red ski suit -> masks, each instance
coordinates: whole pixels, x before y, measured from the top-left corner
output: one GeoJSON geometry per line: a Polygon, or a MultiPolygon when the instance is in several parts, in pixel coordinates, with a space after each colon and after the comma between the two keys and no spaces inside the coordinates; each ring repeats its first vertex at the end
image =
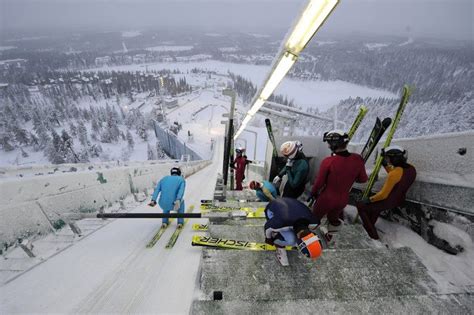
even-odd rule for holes
{"type": "Polygon", "coordinates": [[[246,156],[237,156],[234,161],[233,165],[235,169],[235,176],[236,190],[243,190],[242,184],[243,178],[244,180],[245,174],[244,176],[246,166],[249,162],[246,156]]]}
{"type": "Polygon", "coordinates": [[[312,188],[312,195],[318,197],[313,207],[313,213],[319,221],[326,215],[330,224],[336,226],[340,224],[339,218],[344,208],[348,203],[350,190],[354,182],[363,183],[368,180],[363,159],[359,154],[351,153],[347,151],[343,151],[326,158],[321,162],[318,174],[312,188]]]}

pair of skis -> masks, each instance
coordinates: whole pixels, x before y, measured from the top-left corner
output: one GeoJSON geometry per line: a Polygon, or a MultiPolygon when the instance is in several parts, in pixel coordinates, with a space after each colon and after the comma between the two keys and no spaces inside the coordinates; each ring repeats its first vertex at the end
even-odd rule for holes
{"type": "MultiPolygon", "coordinates": [[[[188,220],[189,219],[185,219],[183,224],[180,228],[178,225],[165,246],[165,248],[169,249],[173,247],[175,244],[184,227],[188,220]]],[[[169,223],[166,227],[160,226],[160,227],[153,237],[146,246],[147,248],[151,248],[156,244],[167,229],[169,227],[169,223]]],[[[191,212],[194,208],[194,206],[189,206],[187,213],[191,212]]],[[[172,220],[170,220],[171,224],[172,220]]]]}
{"type": "MultiPolygon", "coordinates": [[[[405,85],[403,89],[402,97],[389,132],[385,141],[383,148],[390,146],[392,140],[395,132],[398,126],[402,116],[412,92],[409,86],[405,85]]],[[[384,132],[388,127],[389,123],[386,127],[384,124],[390,118],[386,118],[383,122],[380,123],[381,127],[377,127],[377,121],[375,126],[368,141],[364,147],[361,154],[365,161],[367,160],[377,144],[384,132]]],[[[374,168],[370,176],[368,181],[367,186],[363,194],[363,198],[368,198],[375,183],[379,172],[382,165],[383,156],[379,155],[376,160],[374,168]]],[[[355,224],[358,220],[359,216],[357,214],[354,220],[355,224]]]]}

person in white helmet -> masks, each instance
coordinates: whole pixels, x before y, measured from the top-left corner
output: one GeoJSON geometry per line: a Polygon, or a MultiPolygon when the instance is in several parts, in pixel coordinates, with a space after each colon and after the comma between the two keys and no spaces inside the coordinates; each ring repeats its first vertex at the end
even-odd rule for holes
{"type": "Polygon", "coordinates": [[[236,185],[235,190],[243,190],[243,188],[242,183],[245,178],[245,171],[247,164],[251,163],[251,161],[247,159],[247,157],[245,154],[245,148],[238,147],[235,151],[236,151],[236,156],[234,160],[231,164],[231,168],[235,169],[235,181],[236,185]]]}
{"type": "Polygon", "coordinates": [[[285,166],[273,180],[274,185],[279,185],[283,176],[287,175],[287,180],[280,193],[282,197],[297,198],[301,196],[304,191],[309,171],[309,165],[302,150],[303,147],[301,141],[287,141],[281,145],[280,150],[281,154],[288,160],[285,166]]]}
{"type": "Polygon", "coordinates": [[[381,154],[384,158],[383,165],[388,174],[387,178],[381,190],[373,196],[357,203],[357,209],[366,230],[369,236],[374,239],[379,239],[378,233],[374,226],[380,214],[383,210],[392,209],[399,206],[405,201],[406,193],[416,179],[416,169],[411,165],[407,163],[407,155],[406,150],[399,146],[393,145],[381,150],[381,154]]]}

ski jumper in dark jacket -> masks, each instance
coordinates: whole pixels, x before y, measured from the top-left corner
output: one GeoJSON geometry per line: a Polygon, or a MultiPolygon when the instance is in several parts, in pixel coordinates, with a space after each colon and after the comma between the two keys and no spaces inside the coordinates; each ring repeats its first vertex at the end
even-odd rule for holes
{"type": "Polygon", "coordinates": [[[245,155],[243,156],[238,156],[234,159],[233,166],[235,169],[235,176],[236,190],[243,190],[242,183],[242,182],[245,177],[245,171],[246,165],[250,163],[250,161],[248,161],[246,156],[245,155]]]}
{"type": "Polygon", "coordinates": [[[279,177],[283,177],[286,173],[287,177],[287,181],[281,194],[282,197],[297,198],[303,193],[305,189],[306,181],[309,171],[309,165],[303,152],[298,152],[293,160],[293,165],[290,167],[286,165],[278,175],[279,177]]]}
{"type": "Polygon", "coordinates": [[[386,166],[385,168],[388,174],[387,178],[381,190],[376,194],[370,198],[370,203],[367,204],[362,202],[357,202],[357,209],[363,223],[363,225],[370,237],[374,239],[380,239],[374,225],[382,211],[400,206],[405,201],[406,193],[416,178],[416,169],[411,165],[405,162],[404,165],[396,167],[390,166],[386,166]]]}
{"type": "Polygon", "coordinates": [[[363,159],[359,154],[351,153],[347,151],[343,151],[326,158],[321,162],[318,174],[312,188],[312,193],[317,199],[313,207],[313,213],[319,221],[326,215],[328,220],[331,225],[336,226],[340,225],[339,217],[342,213],[344,208],[348,203],[350,190],[354,182],[363,183],[368,180],[363,159]]]}
{"type": "Polygon", "coordinates": [[[296,199],[290,198],[277,198],[268,204],[265,209],[265,214],[267,221],[264,226],[265,232],[265,238],[273,240],[275,245],[282,246],[292,246],[296,244],[296,236],[292,228],[297,221],[303,222],[306,224],[316,224],[317,222],[308,207],[296,199]]]}

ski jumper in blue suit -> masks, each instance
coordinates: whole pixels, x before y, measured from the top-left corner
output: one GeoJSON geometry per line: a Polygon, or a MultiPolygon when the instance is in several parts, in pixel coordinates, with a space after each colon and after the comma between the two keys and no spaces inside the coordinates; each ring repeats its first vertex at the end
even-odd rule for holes
{"type": "Polygon", "coordinates": [[[269,197],[271,195],[273,199],[277,197],[278,194],[276,188],[271,182],[267,181],[263,181],[263,187],[259,189],[256,189],[256,195],[260,201],[267,202],[271,200],[269,197]]]}
{"type": "Polygon", "coordinates": [[[294,246],[297,239],[293,229],[296,222],[303,222],[306,224],[317,224],[317,219],[312,214],[311,210],[305,205],[296,199],[282,197],[284,198],[278,198],[270,202],[265,209],[265,214],[267,221],[264,226],[266,239],[271,239],[276,246],[294,246]]]}
{"type": "MultiPolygon", "coordinates": [[[[157,200],[159,193],[160,197],[158,203],[162,209],[164,213],[168,213],[173,210],[175,201],[180,200],[180,208],[178,209],[178,213],[184,213],[185,206],[183,198],[185,190],[185,181],[183,177],[178,175],[170,175],[162,178],[158,183],[153,193],[152,200],[157,200]]],[[[178,224],[184,224],[184,218],[178,218],[178,224]]],[[[168,225],[169,219],[167,218],[163,218],[162,222],[168,225]]]]}

